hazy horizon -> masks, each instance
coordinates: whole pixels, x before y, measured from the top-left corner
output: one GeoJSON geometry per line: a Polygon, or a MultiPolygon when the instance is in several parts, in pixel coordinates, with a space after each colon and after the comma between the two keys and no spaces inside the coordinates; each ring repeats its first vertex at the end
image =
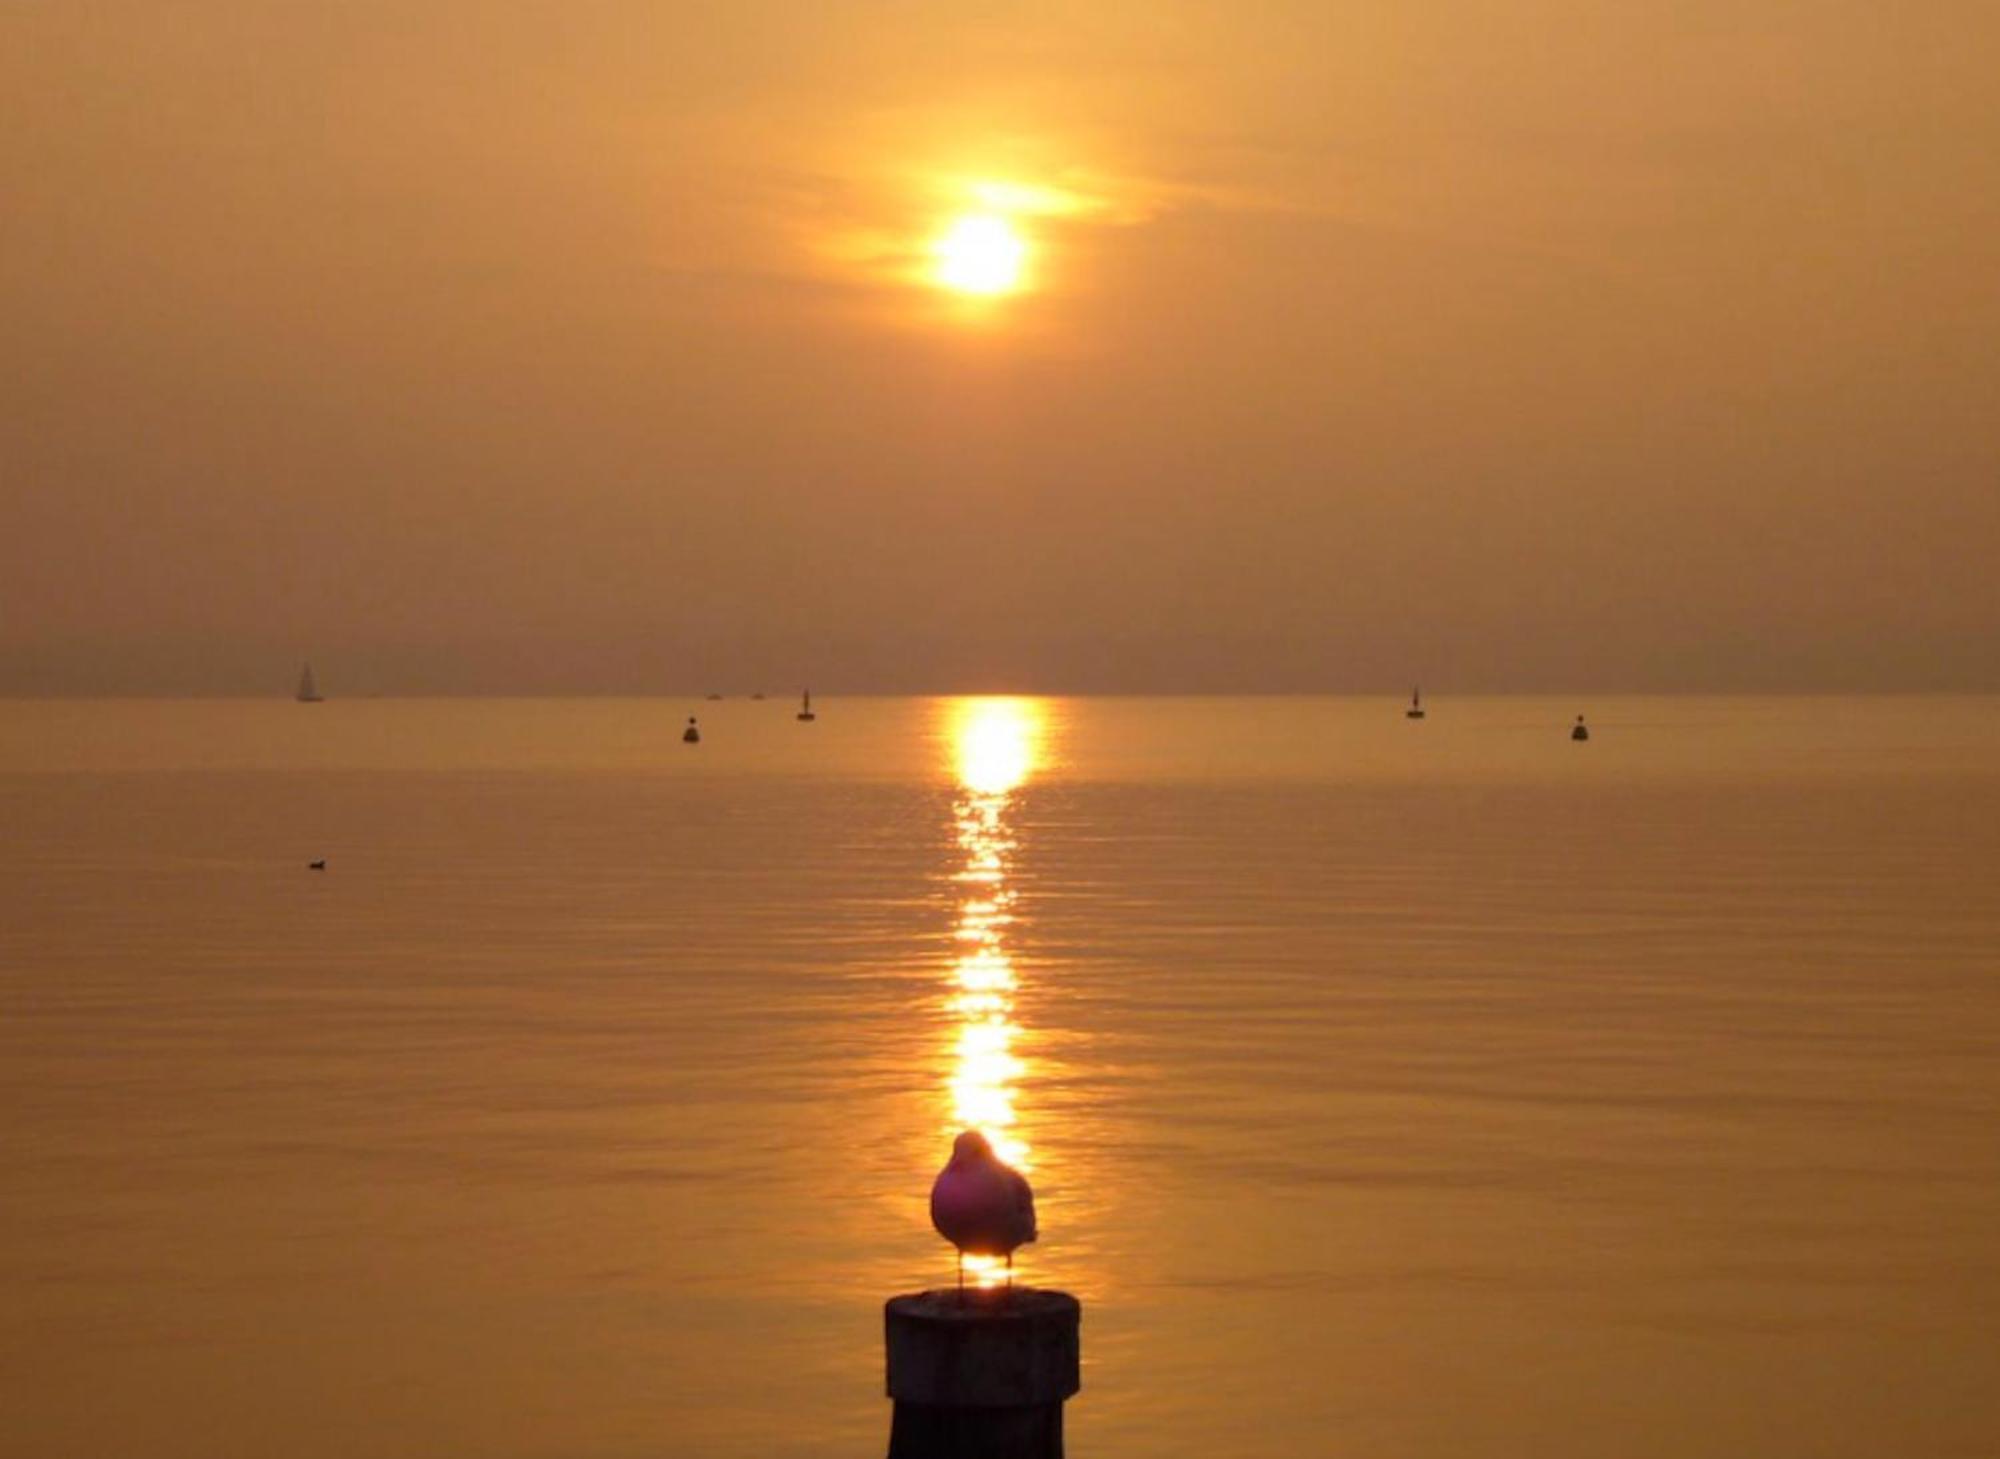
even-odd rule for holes
{"type": "MultiPolygon", "coordinates": [[[[1210,699],[1220,700],[1307,699],[1407,701],[1413,685],[1342,688],[1237,689],[1223,688],[1050,689],[1002,683],[988,686],[891,689],[810,686],[816,707],[844,700],[941,700],[1018,699],[1057,701],[1103,699],[1161,700],[1210,699]]],[[[1526,689],[1421,688],[1424,705],[1434,709],[1455,700],[1575,700],[1581,708],[1647,700],[1739,702],[1760,700],[1985,699],[2000,697],[2000,691],[1977,689],[1676,689],[1658,690],[1558,685],[1526,689]]],[[[321,680],[318,686],[325,701],[523,700],[572,701],[609,700],[724,702],[763,700],[796,708],[798,685],[774,689],[686,687],[580,689],[426,688],[419,686],[337,688],[321,680]]],[[[246,690],[0,691],[0,701],[251,702],[292,699],[294,686],[246,690]]]]}
{"type": "Polygon", "coordinates": [[[0,8],[0,308],[0,694],[279,693],[311,658],[332,693],[565,693],[798,684],[850,690],[1291,691],[1424,684],[1498,691],[2000,691],[2000,92],[2000,10],[1966,0],[1620,8],[1531,0],[1506,10],[1451,0],[1410,13],[1288,0],[1238,13],[1189,4],[845,6],[429,1],[306,7],[261,0],[23,2],[0,8]],[[967,291],[932,259],[954,222],[979,214],[1013,229],[1026,268],[967,291]]]}

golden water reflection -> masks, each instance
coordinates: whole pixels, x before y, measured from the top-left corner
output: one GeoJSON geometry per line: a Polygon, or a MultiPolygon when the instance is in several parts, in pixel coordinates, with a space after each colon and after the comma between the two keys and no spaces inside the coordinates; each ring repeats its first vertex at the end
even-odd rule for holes
{"type": "MultiPolygon", "coordinates": [[[[948,734],[958,788],[953,810],[961,859],[953,877],[958,896],[948,1000],[954,1031],[948,1059],[949,1135],[971,1127],[982,1131],[1002,1159],[1024,1171],[1033,1170],[1033,1153],[1018,1116],[1015,1093],[1026,1068],[1015,1004],[1019,984],[1007,942],[1017,897],[1009,879],[1017,844],[1008,818],[1016,793],[1035,770],[1043,743],[1044,711],[1038,700],[1011,698],[955,700],[949,707],[948,734]]],[[[967,1277],[987,1286],[1005,1279],[1005,1264],[994,1258],[967,1257],[967,1277]]]]}

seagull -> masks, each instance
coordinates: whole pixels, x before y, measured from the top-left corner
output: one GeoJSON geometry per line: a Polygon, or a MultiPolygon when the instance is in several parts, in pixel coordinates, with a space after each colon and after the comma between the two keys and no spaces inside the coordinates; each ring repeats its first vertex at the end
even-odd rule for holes
{"type": "Polygon", "coordinates": [[[935,1229],[957,1248],[959,1289],[963,1291],[963,1267],[965,1254],[1006,1257],[1011,1286],[1013,1253],[1019,1246],[1035,1241],[1038,1235],[1032,1190],[1026,1178],[996,1157],[986,1137],[977,1130],[966,1130],[956,1138],[951,1159],[937,1177],[931,1193],[931,1214],[935,1229]]]}

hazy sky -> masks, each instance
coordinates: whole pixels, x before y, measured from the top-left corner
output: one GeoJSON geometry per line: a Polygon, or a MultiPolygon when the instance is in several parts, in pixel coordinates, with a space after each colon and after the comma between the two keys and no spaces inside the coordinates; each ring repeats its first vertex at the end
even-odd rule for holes
{"type": "Polygon", "coordinates": [[[1495,0],[804,4],[795,0],[0,0],[0,691],[281,692],[310,656],[326,690],[1163,689],[2000,687],[2000,7],[1988,0],[1495,0]],[[929,283],[929,240],[994,201],[1031,250],[1026,290],[978,304],[929,283]]]}

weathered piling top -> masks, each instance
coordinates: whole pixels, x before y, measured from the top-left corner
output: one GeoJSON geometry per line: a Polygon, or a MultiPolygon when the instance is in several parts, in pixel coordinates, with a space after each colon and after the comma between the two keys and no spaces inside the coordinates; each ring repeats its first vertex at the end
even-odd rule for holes
{"type": "Polygon", "coordinates": [[[900,1403],[949,1408],[1015,1408],[1059,1404],[1080,1390],[1080,1303],[1068,1293],[1022,1287],[960,1292],[946,1288],[890,1298],[885,1311],[888,1395],[900,1403]]]}

